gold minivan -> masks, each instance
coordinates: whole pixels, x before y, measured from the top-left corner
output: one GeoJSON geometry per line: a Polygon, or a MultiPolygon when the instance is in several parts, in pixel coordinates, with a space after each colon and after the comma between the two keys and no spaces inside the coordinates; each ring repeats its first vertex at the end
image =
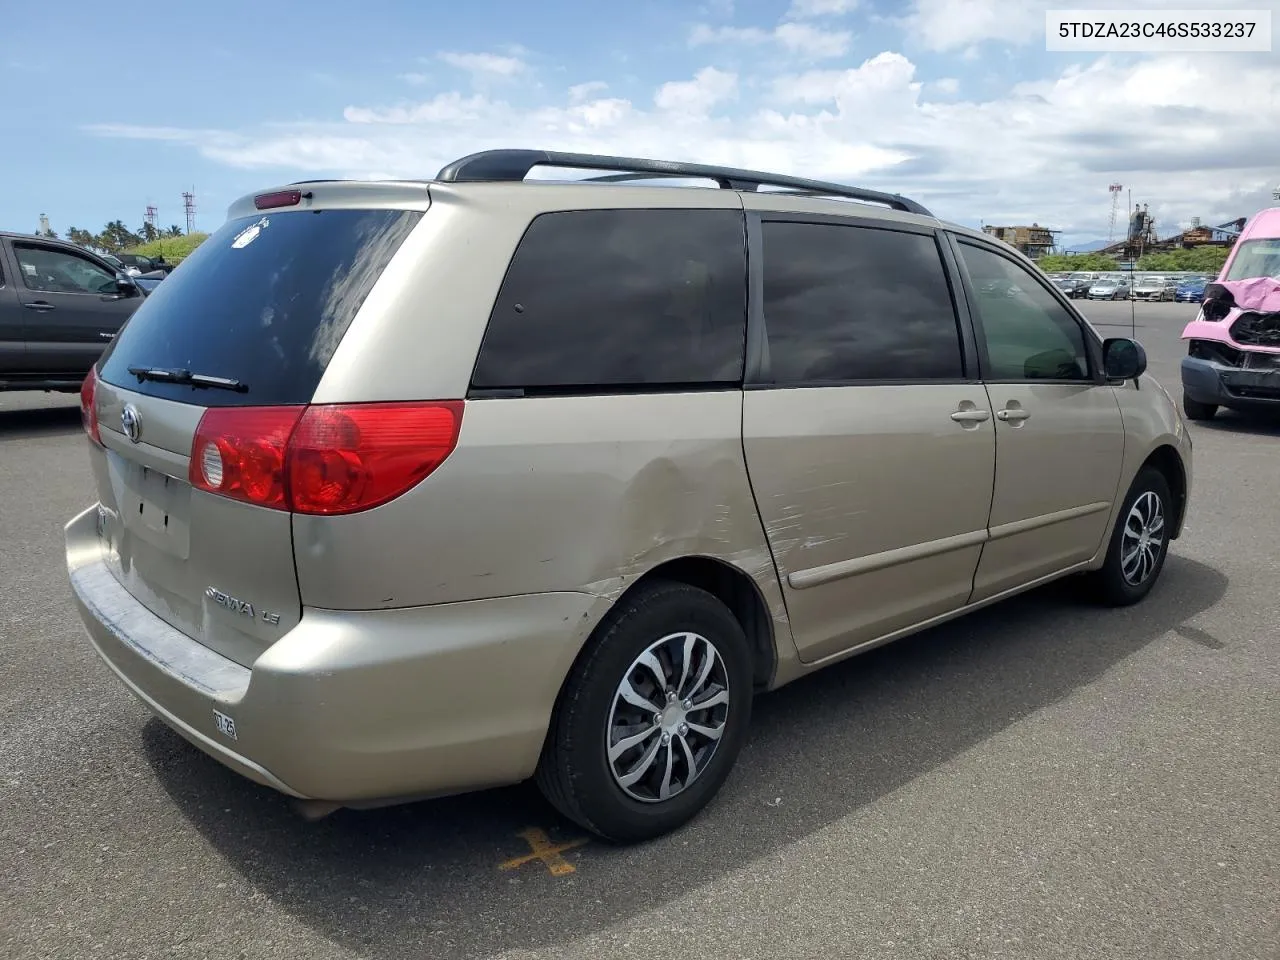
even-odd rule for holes
{"type": "Polygon", "coordinates": [[[1027,259],[981,233],[943,222],[901,195],[730,168],[508,149],[463,157],[426,182],[302,182],[255,193],[232,205],[227,222],[145,299],[82,387],[82,406],[98,500],[65,528],[69,578],[92,644],[128,689],[176,732],[239,773],[293,797],[311,814],[469,791],[533,778],[565,816],[619,843],[661,835],[694,816],[721,788],[747,735],[753,697],[851,655],[1066,575],[1085,574],[1103,602],[1131,604],[1149,592],[1182,525],[1191,479],[1191,442],[1180,415],[1131,339],[1103,339],[1027,259]],[[566,170],[561,181],[527,179],[534,167],[566,170]]]}

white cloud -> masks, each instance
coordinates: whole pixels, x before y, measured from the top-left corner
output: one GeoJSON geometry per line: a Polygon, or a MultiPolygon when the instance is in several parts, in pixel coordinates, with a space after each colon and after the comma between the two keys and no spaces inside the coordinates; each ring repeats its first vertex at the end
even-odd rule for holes
{"type": "Polygon", "coordinates": [[[407,103],[354,104],[333,120],[222,129],[114,125],[91,128],[98,135],[168,142],[234,168],[260,171],[263,181],[321,176],[359,176],[371,170],[399,177],[427,177],[452,159],[482,149],[527,145],[550,149],[719,163],[856,183],[915,196],[945,218],[967,223],[1039,221],[1084,240],[1106,235],[1110,182],[1119,181],[1155,213],[1159,233],[1170,233],[1195,215],[1216,223],[1253,212],[1269,200],[1276,178],[1274,132],[1280,125],[1280,67],[1269,57],[1153,56],[1067,61],[1048,78],[1021,83],[983,99],[933,98],[924,93],[956,91],[949,77],[925,76],[906,55],[886,51],[850,69],[793,71],[781,76],[760,73],[758,87],[740,85],[738,75],[709,66],[686,78],[655,86],[651,100],[601,96],[595,84],[528,106],[459,90],[407,103]]]}
{"type": "Polygon", "coordinates": [[[674,81],[663,84],[654,95],[654,103],[661,110],[697,116],[704,115],[714,106],[735,96],[737,92],[737,75],[708,66],[698,71],[691,81],[674,81]]]}
{"type": "Polygon", "coordinates": [[[909,110],[914,106],[920,85],[914,81],[915,67],[906,57],[896,53],[881,53],[856,68],[844,70],[817,70],[780,77],[773,85],[773,96],[781,103],[823,104],[834,103],[842,113],[851,114],[857,110],[909,110]]]}
{"type": "Polygon", "coordinates": [[[1027,43],[1038,37],[1043,38],[1045,23],[1045,10],[1052,6],[1071,6],[1054,0],[912,0],[910,12],[901,22],[908,37],[928,49],[942,51],[961,49],[975,43],[992,40],[1014,43],[1027,43]]]}
{"type": "Polygon", "coordinates": [[[786,49],[801,59],[808,60],[828,59],[842,56],[848,51],[853,35],[847,31],[824,30],[807,24],[786,22],[779,25],[774,32],[775,39],[786,49]]]}
{"type": "Polygon", "coordinates": [[[842,56],[848,51],[852,40],[851,32],[822,29],[808,24],[787,21],[770,31],[755,27],[714,27],[704,24],[695,25],[689,36],[690,47],[734,44],[757,45],[774,42],[796,59],[812,61],[842,56]]]}
{"type": "Polygon", "coordinates": [[[343,116],[349,123],[366,124],[412,124],[438,122],[464,122],[478,120],[490,107],[490,103],[485,97],[478,95],[467,97],[456,91],[438,95],[431,100],[412,105],[378,109],[365,108],[350,106],[344,109],[343,116]]]}
{"type": "Polygon", "coordinates": [[[787,13],[787,17],[796,19],[843,15],[851,12],[859,6],[859,0],[793,0],[787,13]]]}
{"type": "Polygon", "coordinates": [[[430,81],[430,75],[419,72],[408,72],[399,75],[399,79],[406,83],[416,86],[424,85],[430,81]]]}
{"type": "Polygon", "coordinates": [[[706,24],[696,24],[689,35],[689,45],[695,47],[710,44],[718,44],[737,43],[754,44],[767,42],[772,36],[771,32],[755,27],[733,27],[729,26],[713,27],[706,24]]]}
{"type": "Polygon", "coordinates": [[[488,53],[473,53],[443,52],[437,55],[440,60],[456,68],[475,74],[502,77],[511,77],[525,70],[528,64],[518,56],[506,56],[488,53]]]}
{"type": "Polygon", "coordinates": [[[933,82],[933,88],[939,92],[946,95],[956,95],[961,87],[958,78],[946,77],[933,82]]]}
{"type": "Polygon", "coordinates": [[[602,81],[590,81],[571,86],[568,90],[570,101],[576,103],[580,103],[589,99],[593,94],[602,92],[608,88],[608,84],[602,81]]]}

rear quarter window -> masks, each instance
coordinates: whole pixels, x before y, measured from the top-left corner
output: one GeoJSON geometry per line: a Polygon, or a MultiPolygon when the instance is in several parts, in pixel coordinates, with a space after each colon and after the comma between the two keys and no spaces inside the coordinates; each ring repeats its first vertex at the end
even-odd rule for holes
{"type": "Polygon", "coordinates": [[[309,402],[329,362],[373,285],[422,215],[420,211],[349,209],[276,212],[229,221],[199,246],[189,257],[146,297],[104,356],[99,374],[105,381],[146,394],[209,406],[297,404],[309,402]],[[240,381],[249,389],[241,393],[150,381],[140,382],[128,372],[130,367],[169,368],[240,381]]]}
{"type": "Polygon", "coordinates": [[[471,379],[476,390],[521,390],[537,392],[581,392],[730,385],[741,382],[745,342],[747,277],[744,216],[738,210],[598,210],[546,213],[535,218],[520,241],[496,300],[471,379]]]}

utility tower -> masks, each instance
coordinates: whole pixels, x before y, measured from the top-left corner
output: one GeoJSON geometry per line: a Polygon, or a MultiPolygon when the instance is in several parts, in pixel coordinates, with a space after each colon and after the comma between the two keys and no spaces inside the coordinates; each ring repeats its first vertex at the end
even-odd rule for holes
{"type": "Polygon", "coordinates": [[[1120,200],[1120,194],[1123,189],[1122,183],[1111,183],[1108,188],[1111,198],[1111,204],[1107,242],[1109,246],[1114,243],[1115,237],[1114,237],[1116,225],[1118,217],[1118,211],[1120,200]]]}
{"type": "Polygon", "coordinates": [[[158,214],[157,207],[152,204],[148,204],[145,209],[145,222],[150,225],[153,230],[158,232],[157,222],[158,220],[158,214]]]}
{"type": "Polygon", "coordinates": [[[196,210],[193,190],[182,193],[186,220],[186,232],[189,234],[194,231],[195,223],[195,212],[196,210]]]}

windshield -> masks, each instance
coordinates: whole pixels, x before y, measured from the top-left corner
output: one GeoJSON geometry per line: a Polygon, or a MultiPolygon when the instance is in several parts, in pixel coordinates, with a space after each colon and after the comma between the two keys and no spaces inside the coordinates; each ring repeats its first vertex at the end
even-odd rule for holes
{"type": "Polygon", "coordinates": [[[100,376],[105,381],[146,394],[205,405],[297,404],[309,402],[331,357],[376,280],[422,214],[416,211],[332,209],[328,210],[277,212],[230,221],[196,248],[181,267],[151,291],[103,357],[100,376]],[[249,389],[242,393],[202,390],[178,383],[149,380],[140,384],[130,367],[180,371],[238,381],[249,389]]]}
{"type": "Polygon", "coordinates": [[[1280,278],[1280,237],[1243,241],[1237,248],[1230,268],[1224,280],[1238,280],[1262,277],[1271,277],[1280,278]]]}

